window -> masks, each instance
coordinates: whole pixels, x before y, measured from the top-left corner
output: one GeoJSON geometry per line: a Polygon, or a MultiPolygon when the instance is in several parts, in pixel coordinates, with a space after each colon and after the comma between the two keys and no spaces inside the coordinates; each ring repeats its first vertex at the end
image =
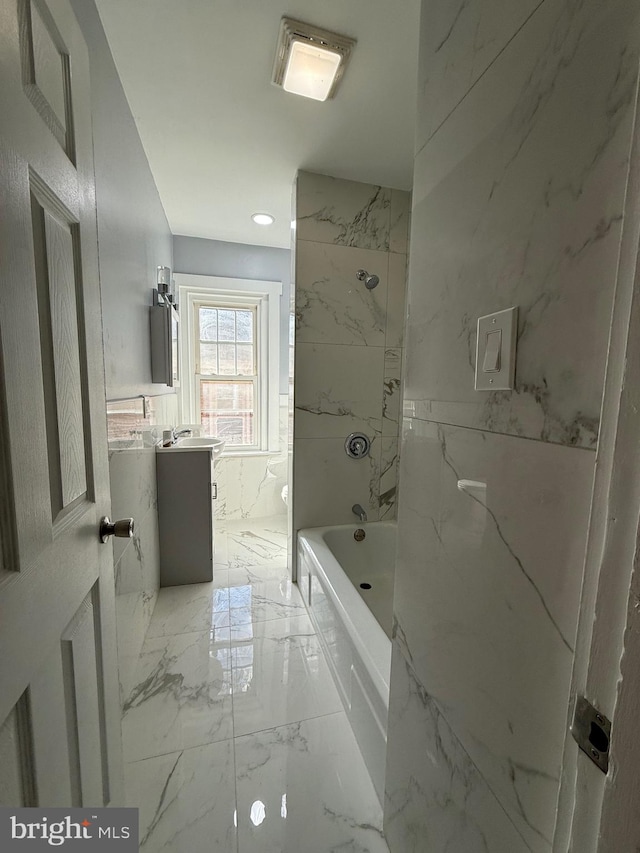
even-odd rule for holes
{"type": "Polygon", "coordinates": [[[180,387],[181,421],[186,424],[201,424],[203,433],[225,439],[225,453],[253,453],[279,450],[279,335],[282,286],[280,282],[256,281],[183,274],[175,274],[182,322],[181,350],[184,379],[180,387]]]}
{"type": "Polygon", "coordinates": [[[257,446],[260,432],[259,415],[257,316],[258,306],[223,306],[216,303],[197,303],[194,307],[197,315],[194,324],[198,332],[195,357],[199,419],[205,433],[225,440],[227,446],[257,446]]]}

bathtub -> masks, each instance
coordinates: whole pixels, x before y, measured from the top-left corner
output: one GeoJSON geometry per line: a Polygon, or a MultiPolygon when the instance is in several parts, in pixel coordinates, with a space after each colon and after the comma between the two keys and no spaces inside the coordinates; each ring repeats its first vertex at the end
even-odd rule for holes
{"type": "Polygon", "coordinates": [[[378,795],[382,802],[384,786],[391,644],[393,581],[395,557],[396,524],[387,522],[375,522],[362,525],[366,539],[356,542],[353,535],[359,526],[354,524],[333,527],[304,529],[298,532],[298,583],[312,620],[323,642],[338,690],[378,795]],[[361,588],[361,584],[369,585],[370,589],[361,588]]]}

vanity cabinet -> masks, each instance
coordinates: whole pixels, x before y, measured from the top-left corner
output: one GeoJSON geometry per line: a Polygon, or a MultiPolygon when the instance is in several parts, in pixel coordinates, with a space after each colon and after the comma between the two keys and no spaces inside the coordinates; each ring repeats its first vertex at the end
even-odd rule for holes
{"type": "Polygon", "coordinates": [[[160,587],[211,581],[213,577],[214,531],[214,501],[218,495],[214,477],[214,460],[212,451],[207,448],[178,452],[169,451],[156,453],[160,558],[160,587]]]}

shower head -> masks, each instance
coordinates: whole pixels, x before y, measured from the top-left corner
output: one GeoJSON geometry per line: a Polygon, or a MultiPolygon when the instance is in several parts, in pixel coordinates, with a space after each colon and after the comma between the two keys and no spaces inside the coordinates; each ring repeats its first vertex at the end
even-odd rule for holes
{"type": "Polygon", "coordinates": [[[374,289],[379,283],[379,277],[376,275],[370,274],[365,270],[361,269],[356,272],[356,276],[359,281],[364,281],[366,288],[370,290],[374,289]]]}

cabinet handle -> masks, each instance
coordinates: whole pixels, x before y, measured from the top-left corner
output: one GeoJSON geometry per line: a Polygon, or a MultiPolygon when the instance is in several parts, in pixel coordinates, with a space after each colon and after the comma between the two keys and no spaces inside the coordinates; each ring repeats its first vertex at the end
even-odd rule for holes
{"type": "Polygon", "coordinates": [[[212,488],[212,500],[217,500],[218,496],[218,488],[217,483],[213,483],[211,484],[212,488]]]}

